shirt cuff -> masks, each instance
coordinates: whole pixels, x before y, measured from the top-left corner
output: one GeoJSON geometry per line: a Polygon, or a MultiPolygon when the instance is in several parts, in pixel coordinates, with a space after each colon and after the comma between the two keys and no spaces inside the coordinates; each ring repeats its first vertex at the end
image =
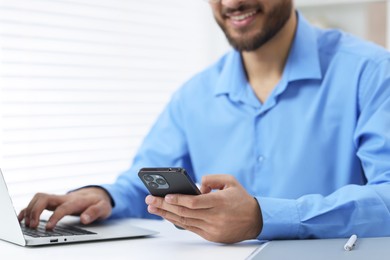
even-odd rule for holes
{"type": "Polygon", "coordinates": [[[298,237],[300,222],[298,211],[297,202],[294,200],[263,197],[256,197],[257,200],[261,209],[263,221],[263,226],[262,230],[260,234],[257,238],[260,240],[287,239],[294,239],[298,237]]]}

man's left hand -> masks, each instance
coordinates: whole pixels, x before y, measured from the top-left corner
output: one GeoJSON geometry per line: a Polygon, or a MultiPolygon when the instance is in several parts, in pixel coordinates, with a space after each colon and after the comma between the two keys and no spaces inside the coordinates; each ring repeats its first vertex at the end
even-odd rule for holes
{"type": "Polygon", "coordinates": [[[201,195],[192,195],[170,194],[162,198],[149,195],[145,200],[148,205],[148,212],[162,217],[176,225],[193,232],[210,241],[224,243],[234,243],[249,239],[254,239],[260,234],[263,225],[262,220],[261,210],[256,199],[247,193],[234,177],[230,175],[210,175],[202,177],[201,195]],[[217,190],[214,192],[210,191],[217,190]]]}

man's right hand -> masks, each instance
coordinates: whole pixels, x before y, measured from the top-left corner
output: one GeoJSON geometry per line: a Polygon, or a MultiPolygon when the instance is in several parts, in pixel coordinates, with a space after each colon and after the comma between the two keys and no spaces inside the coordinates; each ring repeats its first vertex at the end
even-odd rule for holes
{"type": "Polygon", "coordinates": [[[53,229],[62,218],[67,215],[75,215],[80,216],[80,219],[83,224],[88,224],[96,220],[106,219],[111,214],[112,210],[111,199],[105,190],[95,187],[91,187],[87,188],[83,188],[69,193],[65,195],[54,195],[42,193],[37,193],[30,202],[28,206],[19,213],[18,217],[19,221],[24,220],[26,226],[33,228],[38,227],[40,216],[45,209],[52,211],[54,212],[49,219],[46,226],[47,229],[53,229]]]}

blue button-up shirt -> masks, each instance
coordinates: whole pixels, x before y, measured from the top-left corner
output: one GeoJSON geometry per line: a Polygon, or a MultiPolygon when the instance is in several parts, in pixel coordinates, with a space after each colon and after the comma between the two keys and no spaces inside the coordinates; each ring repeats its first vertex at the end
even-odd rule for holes
{"type": "Polygon", "coordinates": [[[215,64],[192,78],[177,91],[146,137],[138,152],[130,169],[119,176],[114,184],[102,186],[109,191],[115,203],[112,216],[152,217],[147,211],[144,201],[147,191],[136,175],[141,167],[166,166],[183,166],[198,183],[203,175],[221,173],[234,175],[250,194],[256,197],[262,210],[264,226],[258,239],[326,237],[344,237],[355,233],[361,236],[390,236],[390,55],[386,50],[336,30],[320,30],[311,25],[298,13],[298,26],[282,77],[264,104],[257,99],[246,77],[240,54],[234,50],[226,54],[215,64]]]}

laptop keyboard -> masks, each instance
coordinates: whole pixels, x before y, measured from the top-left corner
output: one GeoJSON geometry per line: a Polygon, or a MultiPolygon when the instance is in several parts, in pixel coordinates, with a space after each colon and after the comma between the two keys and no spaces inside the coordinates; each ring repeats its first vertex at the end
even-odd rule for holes
{"type": "Polygon", "coordinates": [[[46,230],[45,225],[46,227],[46,221],[40,221],[40,222],[37,228],[31,228],[27,227],[23,224],[21,224],[21,227],[24,234],[33,237],[51,237],[56,236],[54,237],[63,236],[86,235],[97,234],[92,232],[75,227],[63,225],[58,224],[53,230],[46,230]]]}

